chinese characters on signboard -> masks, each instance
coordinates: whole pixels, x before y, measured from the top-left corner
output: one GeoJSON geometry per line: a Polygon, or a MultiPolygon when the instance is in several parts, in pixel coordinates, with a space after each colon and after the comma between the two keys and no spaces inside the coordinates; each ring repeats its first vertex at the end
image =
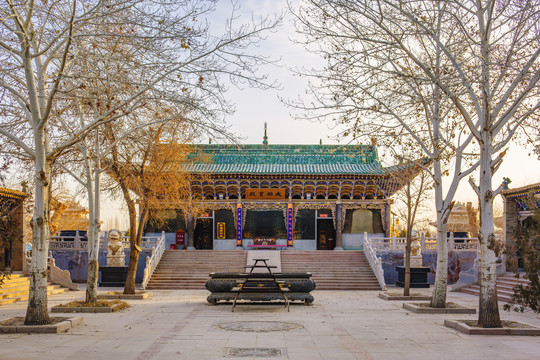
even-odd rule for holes
{"type": "Polygon", "coordinates": [[[279,199],[285,199],[286,189],[266,188],[260,189],[262,188],[247,188],[245,191],[245,199],[266,199],[270,200],[279,199]]]}

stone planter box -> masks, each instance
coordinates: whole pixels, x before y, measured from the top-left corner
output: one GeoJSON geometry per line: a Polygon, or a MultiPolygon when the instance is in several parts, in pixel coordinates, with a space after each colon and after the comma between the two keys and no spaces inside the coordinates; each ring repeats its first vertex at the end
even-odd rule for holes
{"type": "Polygon", "coordinates": [[[510,321],[503,321],[503,328],[482,328],[469,325],[470,320],[445,320],[445,326],[449,327],[466,334],[473,335],[501,335],[524,336],[540,336],[540,328],[518,322],[510,321]]]}
{"type": "Polygon", "coordinates": [[[6,320],[0,323],[0,333],[23,333],[27,334],[32,333],[63,333],[78,325],[82,324],[84,320],[82,317],[66,318],[56,318],[52,317],[51,320],[58,319],[59,321],[53,324],[45,325],[5,325],[1,324],[17,319],[23,324],[25,318],[21,317],[6,320]]]}
{"type": "Polygon", "coordinates": [[[121,300],[109,301],[102,300],[101,303],[105,302],[107,304],[100,304],[103,305],[109,305],[107,306],[72,306],[75,305],[86,305],[84,304],[79,304],[83,302],[76,302],[76,304],[66,304],[69,306],[63,305],[65,304],[55,306],[51,308],[51,313],[110,313],[123,310],[123,309],[131,307],[128,304],[121,300]]]}
{"type": "Polygon", "coordinates": [[[476,314],[476,309],[472,308],[465,307],[455,303],[447,303],[451,307],[441,308],[433,308],[425,305],[428,303],[403,303],[403,308],[411,311],[416,313],[431,314],[476,314]]]}
{"type": "Polygon", "coordinates": [[[431,296],[423,295],[418,294],[418,295],[412,294],[414,295],[406,296],[396,294],[384,293],[380,293],[379,292],[378,297],[384,300],[390,301],[394,300],[415,301],[413,300],[424,301],[431,300],[431,296]]]}
{"type": "Polygon", "coordinates": [[[111,292],[104,294],[99,295],[96,297],[100,300],[112,300],[116,299],[125,300],[143,300],[148,298],[152,296],[152,292],[143,291],[142,292],[138,292],[135,294],[124,294],[121,292],[111,292]]]}

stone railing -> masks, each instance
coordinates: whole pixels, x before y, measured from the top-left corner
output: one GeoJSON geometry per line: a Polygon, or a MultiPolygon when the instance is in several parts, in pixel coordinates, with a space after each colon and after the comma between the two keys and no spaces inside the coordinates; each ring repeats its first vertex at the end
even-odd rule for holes
{"type": "MultiPolygon", "coordinates": [[[[78,285],[73,283],[71,279],[71,273],[67,270],[63,270],[56,266],[56,263],[51,251],[49,251],[48,258],[48,273],[47,280],[54,284],[60,285],[69,289],[78,291],[78,285]]],[[[29,275],[31,263],[31,251],[28,250],[24,250],[23,269],[23,274],[29,275]]]]}
{"type": "MultiPolygon", "coordinates": [[[[400,252],[405,251],[406,243],[406,238],[392,236],[388,238],[371,238],[370,241],[372,247],[377,251],[385,251],[389,252],[396,251],[400,252]]],[[[451,232],[451,236],[447,238],[448,246],[448,251],[477,251],[480,249],[478,238],[455,238],[451,232]]],[[[426,238],[422,232],[420,237],[421,247],[421,253],[431,253],[437,251],[437,245],[436,238],[426,238]]]]}
{"type": "Polygon", "coordinates": [[[151,256],[146,258],[146,266],[144,270],[143,280],[141,285],[141,289],[145,290],[147,286],[150,279],[158,265],[160,261],[165,250],[165,232],[162,232],[161,237],[158,239],[157,244],[153,250],[151,256]]]}
{"type": "MultiPolygon", "coordinates": [[[[58,235],[50,236],[49,247],[50,250],[87,250],[88,246],[87,236],[80,236],[78,230],[74,236],[60,236],[58,235]]],[[[142,249],[155,249],[160,238],[154,236],[152,237],[142,237],[141,244],[142,249]]],[[[107,232],[103,232],[100,238],[100,249],[107,249],[107,232]]],[[[129,236],[123,235],[122,241],[124,248],[129,249],[130,245],[129,236]]]]}
{"type": "Polygon", "coordinates": [[[376,249],[372,245],[371,239],[367,237],[367,233],[364,233],[364,242],[363,249],[364,247],[364,252],[370,265],[373,270],[380,285],[382,290],[385,291],[387,290],[386,284],[384,278],[384,271],[382,267],[382,262],[381,258],[376,256],[376,249]]]}

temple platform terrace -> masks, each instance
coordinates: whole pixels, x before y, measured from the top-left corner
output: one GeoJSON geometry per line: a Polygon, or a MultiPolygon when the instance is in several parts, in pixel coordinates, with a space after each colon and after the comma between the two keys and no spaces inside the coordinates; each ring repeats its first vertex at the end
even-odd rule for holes
{"type": "MultiPolygon", "coordinates": [[[[361,359],[389,360],[476,359],[537,359],[540,352],[540,338],[524,336],[473,336],[460,333],[443,325],[444,319],[475,319],[477,315],[428,315],[411,313],[403,309],[401,301],[385,301],[377,297],[379,291],[313,291],[315,301],[312,306],[292,305],[289,313],[283,306],[253,305],[242,305],[232,314],[230,305],[211,306],[206,301],[208,290],[182,290],[164,291],[154,290],[151,299],[128,302],[133,306],[121,313],[103,314],[83,314],[84,324],[64,334],[0,334],[0,360],[49,359],[188,359],[199,360],[222,359],[259,359],[265,351],[274,354],[268,359],[330,359],[334,360],[361,359]]],[[[0,307],[0,320],[24,315],[27,303],[21,302],[0,307]]],[[[531,313],[518,314],[505,312],[501,310],[502,318],[540,326],[538,316],[531,313]]],[[[450,292],[447,300],[476,308],[478,298],[467,294],[450,292]]],[[[50,298],[49,306],[83,298],[84,291],[57,295],[50,298]]],[[[415,292],[430,294],[430,289],[415,289],[415,292]]],[[[388,291],[399,291],[396,287],[388,291]]]]}

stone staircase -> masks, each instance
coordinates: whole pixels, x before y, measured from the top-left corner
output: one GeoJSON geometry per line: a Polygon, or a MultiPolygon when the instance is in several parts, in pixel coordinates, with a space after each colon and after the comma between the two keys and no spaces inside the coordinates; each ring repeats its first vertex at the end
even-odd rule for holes
{"type": "MultiPolygon", "coordinates": [[[[4,278],[4,283],[0,287],[0,305],[13,303],[18,301],[27,300],[29,296],[29,278],[20,274],[10,274],[8,278],[4,278]]],[[[69,288],[64,288],[59,285],[54,285],[49,283],[47,292],[49,296],[69,291],[69,288]]]]}
{"type": "MultiPolygon", "coordinates": [[[[317,290],[381,290],[377,280],[365,256],[363,251],[301,251],[287,250],[281,252],[281,272],[311,272],[315,281],[317,290]]],[[[147,288],[156,290],[175,289],[205,289],[205,284],[209,277],[209,272],[243,272],[246,264],[247,251],[241,251],[237,250],[229,251],[201,250],[191,251],[176,251],[166,250],[160,262],[148,284],[147,288]]]]}
{"type": "Polygon", "coordinates": [[[243,272],[246,261],[247,252],[238,250],[226,251],[208,250],[182,251],[166,250],[160,262],[148,284],[147,288],[156,290],[165,289],[205,289],[205,284],[209,277],[209,272],[243,272]]]}
{"type": "Polygon", "coordinates": [[[381,290],[380,286],[367,260],[363,251],[326,251],[322,250],[312,251],[300,251],[289,250],[281,252],[281,260],[282,272],[308,272],[312,273],[312,277],[316,284],[316,290],[381,290]]]}
{"type": "MultiPolygon", "coordinates": [[[[500,303],[504,304],[510,301],[511,297],[514,292],[513,289],[515,285],[520,284],[526,284],[530,281],[522,278],[522,273],[519,279],[516,278],[514,273],[506,273],[497,277],[497,291],[498,299],[500,303]]],[[[480,292],[480,284],[473,284],[473,285],[460,289],[461,292],[474,295],[479,296],[480,292]]]]}

